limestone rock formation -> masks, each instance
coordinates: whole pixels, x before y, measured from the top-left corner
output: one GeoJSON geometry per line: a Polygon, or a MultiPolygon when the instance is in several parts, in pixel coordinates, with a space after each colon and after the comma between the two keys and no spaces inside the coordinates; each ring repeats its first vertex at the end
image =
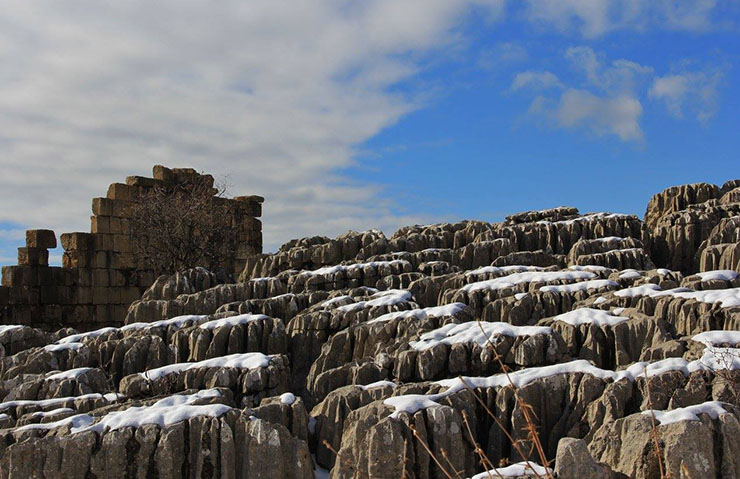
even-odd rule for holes
{"type": "MultiPolygon", "coordinates": [[[[321,236],[291,240],[274,253],[249,256],[239,278],[198,268],[159,278],[129,307],[125,322],[87,331],[38,329],[17,325],[0,325],[0,477],[141,477],[380,478],[402,477],[418,479],[513,477],[557,477],[563,479],[660,479],[660,466],[674,478],[739,477],[740,391],[740,180],[721,185],[697,184],[671,188],[651,198],[644,222],[633,215],[579,212],[570,206],[512,214],[500,223],[469,221],[404,227],[388,237],[380,231],[351,232],[333,239],[321,236]]],[[[29,236],[29,245],[50,245],[49,236],[40,231],[29,236]]]]}

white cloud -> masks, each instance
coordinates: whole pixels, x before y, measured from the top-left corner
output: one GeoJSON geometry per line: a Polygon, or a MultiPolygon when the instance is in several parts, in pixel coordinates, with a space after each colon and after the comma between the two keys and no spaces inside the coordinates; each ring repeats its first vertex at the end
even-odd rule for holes
{"type": "Polygon", "coordinates": [[[597,37],[618,30],[636,30],[657,29],[684,31],[706,31],[721,23],[716,0],[711,0],[525,0],[525,18],[546,28],[554,28],[562,32],[577,32],[586,37],[597,37]]]}
{"type": "Polygon", "coordinates": [[[458,41],[461,19],[475,7],[494,17],[501,14],[503,0],[476,1],[454,0],[371,0],[361,3],[309,0],[278,2],[273,0],[204,2],[161,0],[144,3],[81,1],[72,4],[43,0],[4,3],[0,18],[0,153],[2,208],[1,221],[12,221],[28,227],[51,227],[58,232],[89,229],[89,198],[104,195],[108,184],[133,174],[148,175],[153,163],[194,167],[220,176],[229,173],[233,194],[263,194],[266,198],[264,222],[266,244],[272,247],[292,237],[309,234],[336,234],[348,228],[380,227],[388,229],[424,219],[395,214],[395,205],[381,199],[382,185],[354,184],[336,172],[351,165],[353,148],[419,106],[414,92],[402,96],[391,88],[422,69],[425,55],[458,41]]]}
{"type": "Polygon", "coordinates": [[[532,85],[544,90],[544,85],[555,86],[563,90],[557,97],[540,95],[533,100],[528,111],[531,116],[556,127],[587,130],[600,136],[614,135],[623,141],[641,141],[643,137],[640,121],[643,109],[636,90],[638,86],[643,84],[652,73],[652,68],[624,59],[618,59],[610,62],[602,55],[598,55],[591,47],[568,47],[563,56],[583,78],[581,87],[567,86],[556,76],[548,71],[546,75],[523,72],[516,75],[510,89],[516,90],[532,85]]]}
{"type": "Polygon", "coordinates": [[[514,78],[510,87],[510,91],[517,91],[523,89],[527,89],[539,91],[563,87],[558,77],[550,71],[525,71],[517,74],[514,78]]]}
{"type": "Polygon", "coordinates": [[[612,94],[623,93],[634,91],[637,82],[654,72],[652,68],[626,59],[617,59],[608,64],[603,57],[598,55],[590,47],[580,46],[568,48],[565,53],[565,57],[573,66],[577,70],[584,74],[588,85],[612,94]]]}
{"type": "Polygon", "coordinates": [[[710,73],[699,71],[670,74],[655,78],[649,90],[649,96],[663,101],[671,114],[679,118],[684,117],[684,112],[688,111],[702,122],[707,122],[716,112],[718,105],[718,87],[722,77],[721,73],[717,71],[710,73]]]}
{"type": "Polygon", "coordinates": [[[559,125],[568,128],[585,127],[599,135],[614,134],[624,141],[642,140],[643,136],[639,121],[642,114],[642,107],[640,101],[633,97],[627,95],[612,97],[599,97],[587,91],[574,89],[569,89],[562,94],[554,114],[559,125]]]}

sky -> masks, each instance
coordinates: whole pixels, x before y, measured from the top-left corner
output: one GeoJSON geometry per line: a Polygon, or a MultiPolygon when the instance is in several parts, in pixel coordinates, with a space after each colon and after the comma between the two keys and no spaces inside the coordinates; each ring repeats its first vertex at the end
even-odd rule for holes
{"type": "MultiPolygon", "coordinates": [[[[740,2],[727,0],[280,0],[199,2],[187,0],[105,2],[98,0],[7,0],[0,15],[0,265],[14,264],[27,228],[50,228],[58,232],[89,231],[91,198],[105,195],[108,185],[131,175],[150,176],[153,164],[193,168],[213,174],[234,195],[260,194],[266,198],[262,218],[266,252],[295,237],[377,228],[390,235],[400,226],[466,219],[497,221],[514,212],[569,204],[585,211],[610,211],[643,215],[650,196],[672,185],[703,181],[719,184],[740,176],[740,94],[740,2]]],[[[52,263],[59,265],[61,250],[52,253],[52,263]]]]}

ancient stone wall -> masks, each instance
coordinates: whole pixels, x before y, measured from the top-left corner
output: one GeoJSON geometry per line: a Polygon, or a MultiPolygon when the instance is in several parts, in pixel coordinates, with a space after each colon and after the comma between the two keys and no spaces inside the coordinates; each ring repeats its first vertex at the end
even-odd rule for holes
{"type": "MultiPolygon", "coordinates": [[[[129,304],[140,298],[143,293],[156,279],[153,271],[141,268],[134,253],[135,232],[130,222],[130,207],[146,192],[157,186],[172,186],[189,181],[204,181],[213,186],[213,176],[201,175],[191,169],[171,169],[158,165],[153,168],[153,178],[133,176],[127,178],[125,183],[110,184],[106,197],[92,199],[91,232],[65,233],[61,235],[61,243],[64,250],[62,267],[48,266],[49,250],[57,247],[55,232],[48,230],[29,230],[26,234],[26,246],[18,249],[18,265],[3,267],[0,291],[0,323],[32,325],[45,328],[57,328],[64,326],[86,329],[123,324],[129,304]]],[[[225,266],[233,275],[238,275],[244,268],[247,258],[262,252],[261,213],[262,196],[241,196],[230,199],[224,199],[232,216],[232,224],[238,229],[239,245],[232,257],[225,260],[225,266]]]]}

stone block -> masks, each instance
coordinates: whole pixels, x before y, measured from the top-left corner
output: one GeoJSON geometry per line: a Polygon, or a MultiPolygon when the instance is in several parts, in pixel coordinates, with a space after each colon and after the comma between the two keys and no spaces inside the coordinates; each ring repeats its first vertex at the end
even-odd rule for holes
{"type": "Polygon", "coordinates": [[[64,305],[76,304],[76,300],[75,296],[76,288],[71,287],[67,286],[58,286],[57,291],[58,303],[64,305]]]}
{"type": "Polygon", "coordinates": [[[19,286],[34,286],[38,285],[38,269],[30,266],[20,265],[16,266],[8,266],[2,267],[2,280],[1,284],[4,286],[14,287],[19,286]]]}
{"type": "Polygon", "coordinates": [[[75,302],[78,304],[93,304],[93,291],[91,287],[77,287],[75,293],[75,302]]]}
{"type": "Polygon", "coordinates": [[[86,304],[81,304],[63,310],[63,317],[62,319],[66,325],[71,325],[90,322],[94,316],[95,310],[94,306],[86,304]]]}
{"type": "Polygon", "coordinates": [[[39,318],[42,318],[45,324],[54,325],[55,328],[63,326],[63,318],[62,307],[57,304],[47,304],[42,307],[40,313],[39,318]]]}
{"type": "Polygon", "coordinates": [[[124,323],[127,313],[128,309],[128,305],[124,304],[118,305],[111,305],[109,309],[110,321],[120,323],[124,323]]]}
{"type": "Polygon", "coordinates": [[[48,266],[49,251],[45,248],[21,247],[18,250],[18,265],[41,266],[48,266]]]}
{"type": "Polygon", "coordinates": [[[136,202],[119,200],[113,201],[112,216],[122,218],[126,218],[131,216],[130,210],[135,203],[136,202]]]}
{"type": "Polygon", "coordinates": [[[92,283],[93,287],[109,287],[110,283],[109,270],[105,269],[94,269],[92,272],[92,283]]]}
{"type": "Polygon", "coordinates": [[[61,241],[63,249],[67,251],[85,251],[92,248],[92,236],[90,233],[80,232],[74,232],[72,233],[63,233],[61,236],[61,241]]]}
{"type": "Polygon", "coordinates": [[[95,305],[101,305],[108,304],[112,303],[110,293],[111,288],[94,286],[92,289],[92,303],[95,305]]]}
{"type": "Polygon", "coordinates": [[[114,200],[107,198],[98,197],[100,198],[93,198],[92,203],[92,211],[93,215],[98,216],[111,216],[115,213],[113,211],[114,200]]]}
{"type": "Polygon", "coordinates": [[[121,270],[132,269],[136,267],[136,261],[135,256],[131,253],[121,253],[115,252],[111,259],[111,268],[121,270]]]}
{"type": "Polygon", "coordinates": [[[237,196],[233,198],[233,200],[241,202],[250,203],[250,202],[254,203],[258,203],[260,204],[264,202],[265,198],[261,196],[257,195],[246,195],[242,196],[237,196]]]}
{"type": "Polygon", "coordinates": [[[93,249],[97,251],[113,251],[114,249],[113,234],[94,234],[93,237],[93,249]]]}
{"type": "Polygon", "coordinates": [[[79,268],[75,270],[75,285],[79,287],[88,287],[92,286],[92,269],[88,268],[79,268]]]}
{"type": "Polygon", "coordinates": [[[116,235],[121,234],[121,219],[117,217],[110,217],[109,220],[109,232],[112,234],[116,235]]]}
{"type": "Polygon", "coordinates": [[[92,258],[92,262],[91,267],[94,269],[107,269],[111,268],[111,259],[115,254],[111,252],[103,251],[97,251],[92,258]]]}
{"type": "Polygon", "coordinates": [[[127,285],[127,278],[120,270],[112,269],[108,270],[109,282],[110,286],[115,287],[123,287],[127,285]]]}
{"type": "Polygon", "coordinates": [[[141,294],[139,288],[130,286],[121,289],[121,302],[124,304],[130,304],[135,301],[141,299],[141,294]]]}
{"type": "Polygon", "coordinates": [[[94,253],[92,250],[88,251],[83,251],[81,252],[72,250],[64,253],[62,257],[62,267],[71,269],[82,268],[91,268],[93,263],[94,253]]]}
{"type": "Polygon", "coordinates": [[[169,183],[175,182],[175,176],[172,170],[162,165],[155,165],[153,168],[153,175],[154,179],[169,183]]]}
{"type": "Polygon", "coordinates": [[[125,253],[132,253],[133,249],[132,238],[128,235],[121,234],[113,236],[113,248],[116,252],[125,253]]]}
{"type": "Polygon", "coordinates": [[[107,303],[103,305],[94,305],[94,310],[93,321],[100,323],[106,323],[111,321],[111,307],[107,303]]]}
{"type": "Polygon", "coordinates": [[[6,286],[0,286],[0,306],[5,306],[9,304],[10,292],[10,288],[6,286]]]}
{"type": "Polygon", "coordinates": [[[137,187],[121,183],[114,183],[109,186],[107,194],[107,198],[115,200],[135,201],[137,197],[137,187]]]}
{"type": "Polygon", "coordinates": [[[147,188],[152,188],[161,184],[163,184],[161,180],[139,176],[128,176],[126,179],[126,184],[131,186],[135,186],[147,188]]]}
{"type": "Polygon", "coordinates": [[[30,248],[40,248],[51,249],[56,248],[57,244],[55,233],[51,230],[42,229],[26,230],[26,246],[30,248]]]}
{"type": "Polygon", "coordinates": [[[40,304],[59,304],[58,290],[55,286],[44,286],[39,288],[40,304]]]}
{"type": "Polygon", "coordinates": [[[106,216],[91,216],[91,232],[95,234],[111,234],[110,225],[110,217],[106,216]]]}
{"type": "Polygon", "coordinates": [[[57,268],[43,267],[39,267],[36,269],[37,281],[38,286],[56,286],[60,284],[60,276],[57,272],[57,268]]]}

